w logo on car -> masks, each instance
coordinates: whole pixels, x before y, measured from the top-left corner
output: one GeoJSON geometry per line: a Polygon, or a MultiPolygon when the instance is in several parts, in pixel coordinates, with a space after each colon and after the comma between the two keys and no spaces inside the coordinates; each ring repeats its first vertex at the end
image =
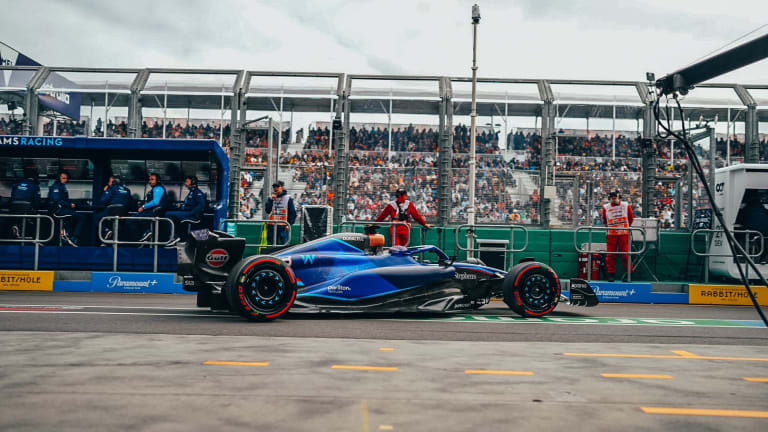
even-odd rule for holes
{"type": "Polygon", "coordinates": [[[315,255],[301,255],[302,260],[305,265],[308,264],[313,264],[315,260],[315,255]]]}

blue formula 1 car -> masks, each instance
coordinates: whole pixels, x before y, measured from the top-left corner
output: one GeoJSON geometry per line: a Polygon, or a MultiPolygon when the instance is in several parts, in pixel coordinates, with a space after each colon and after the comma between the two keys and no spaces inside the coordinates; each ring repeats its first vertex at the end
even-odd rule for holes
{"type": "Polygon", "coordinates": [[[269,321],[290,312],[444,312],[471,311],[489,303],[490,299],[501,297],[511,309],[522,316],[539,317],[550,313],[560,301],[582,306],[594,306],[599,302],[588,283],[580,279],[571,279],[569,299],[562,296],[560,282],[554,271],[546,265],[530,260],[523,260],[508,272],[484,265],[480,262],[456,262],[436,246],[396,247],[384,250],[384,238],[381,234],[339,233],[278,251],[273,254],[242,258],[246,241],[216,230],[196,235],[180,250],[178,272],[183,278],[185,290],[197,291],[197,306],[229,310],[255,321],[269,321]],[[423,263],[415,258],[420,255],[434,259],[435,263],[423,263]]]}

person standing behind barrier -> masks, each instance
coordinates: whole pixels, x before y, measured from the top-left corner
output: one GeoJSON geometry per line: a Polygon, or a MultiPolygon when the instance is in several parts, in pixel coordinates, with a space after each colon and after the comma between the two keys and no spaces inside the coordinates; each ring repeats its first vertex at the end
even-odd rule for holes
{"type": "Polygon", "coordinates": [[[165,216],[169,219],[173,221],[176,238],[168,245],[173,245],[179,242],[186,240],[186,232],[179,227],[179,222],[183,220],[200,220],[206,205],[206,201],[205,194],[198,187],[198,179],[194,176],[189,176],[185,178],[185,185],[189,191],[185,199],[181,210],[168,211],[165,216]]]}
{"type": "Polygon", "coordinates": [[[60,233],[65,241],[72,246],[77,247],[84,227],[85,219],[82,215],[76,212],[76,204],[70,201],[66,185],[70,175],[66,172],[61,172],[57,181],[49,187],[48,200],[52,212],[57,216],[70,216],[64,219],[71,219],[74,223],[75,227],[69,236],[64,232],[60,233]]]}
{"type": "Polygon", "coordinates": [[[383,210],[375,220],[375,222],[380,222],[389,217],[394,222],[403,222],[404,224],[390,226],[390,233],[392,245],[407,246],[409,239],[410,225],[409,221],[411,217],[416,221],[428,229],[432,228],[417,210],[414,204],[407,199],[407,192],[403,187],[397,189],[396,194],[396,200],[387,204],[383,210]]]}
{"type": "MultiPolygon", "coordinates": [[[[94,244],[100,244],[100,239],[98,235],[99,223],[108,214],[107,207],[116,204],[125,206],[127,208],[131,201],[131,191],[126,187],[121,184],[120,176],[114,175],[109,177],[108,184],[104,187],[104,191],[96,205],[100,207],[104,207],[104,209],[94,214],[94,218],[93,223],[95,235],[94,240],[94,244]]],[[[112,234],[111,228],[113,224],[107,224],[105,238],[110,238],[112,234]]]]}
{"type": "Polygon", "coordinates": [[[630,255],[628,254],[630,242],[630,231],[627,229],[615,229],[618,228],[629,228],[634,220],[634,215],[631,207],[627,202],[621,201],[621,194],[617,191],[612,191],[609,195],[610,202],[604,205],[601,213],[603,222],[608,228],[606,237],[607,247],[606,266],[608,281],[612,282],[615,280],[616,266],[616,254],[611,252],[620,252],[625,268],[628,272],[632,272],[630,255]]]}
{"type": "Polygon", "coordinates": [[[271,245],[274,244],[280,245],[289,243],[290,233],[290,227],[295,221],[297,215],[293,200],[290,196],[284,189],[284,182],[279,180],[272,185],[273,191],[272,196],[265,202],[265,210],[268,215],[268,220],[275,220],[286,221],[288,225],[269,223],[267,225],[267,244],[271,245]],[[277,232],[277,239],[273,236],[277,232]]]}
{"type": "MultiPolygon", "coordinates": [[[[147,193],[145,203],[138,208],[139,216],[151,218],[156,216],[160,217],[164,216],[165,212],[169,206],[168,194],[165,188],[162,184],[159,176],[155,173],[150,173],[148,181],[151,188],[147,193]]],[[[148,241],[152,235],[152,228],[151,224],[145,224],[146,230],[139,241],[148,241]]],[[[141,222],[137,220],[136,222],[141,222]]]]}

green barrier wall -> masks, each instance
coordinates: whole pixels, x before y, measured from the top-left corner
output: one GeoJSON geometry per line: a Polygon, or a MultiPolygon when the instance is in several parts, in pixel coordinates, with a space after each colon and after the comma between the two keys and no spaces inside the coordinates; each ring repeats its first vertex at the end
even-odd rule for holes
{"type": "MultiPolygon", "coordinates": [[[[685,281],[694,282],[703,280],[703,260],[690,252],[690,232],[669,232],[660,233],[660,240],[657,249],[655,244],[648,246],[644,261],[647,267],[641,265],[634,270],[632,281],[649,281],[653,280],[648,271],[653,272],[660,281],[685,281]]],[[[515,264],[519,259],[530,257],[551,266],[561,278],[577,277],[578,271],[578,253],[574,246],[574,231],[565,229],[530,229],[528,245],[525,251],[513,254],[515,264]]],[[[466,258],[466,252],[455,249],[455,233],[453,228],[433,228],[424,232],[424,244],[438,245],[449,255],[457,254],[458,261],[466,258]]],[[[237,224],[236,235],[246,238],[247,243],[258,244],[262,234],[262,225],[237,224]]],[[[509,240],[509,232],[489,229],[477,229],[477,238],[505,240],[509,240]]],[[[524,244],[524,237],[520,231],[516,231],[514,238],[515,248],[522,248],[524,244]]],[[[601,231],[593,231],[593,243],[605,243],[605,233],[601,231]]],[[[414,227],[412,244],[420,243],[423,227],[414,227]]],[[[291,245],[299,242],[299,225],[293,225],[291,245]]],[[[588,232],[580,231],[577,239],[579,244],[588,242],[588,232]]],[[[253,255],[260,252],[257,247],[247,247],[246,255],[253,255]]],[[[461,230],[460,245],[466,247],[466,231],[461,230]]],[[[704,251],[703,237],[697,239],[697,250],[704,251]]],[[[381,228],[379,232],[388,237],[387,228],[381,228]]],[[[620,273],[624,265],[616,263],[620,273]]],[[[362,225],[355,230],[362,233],[362,225]]]]}

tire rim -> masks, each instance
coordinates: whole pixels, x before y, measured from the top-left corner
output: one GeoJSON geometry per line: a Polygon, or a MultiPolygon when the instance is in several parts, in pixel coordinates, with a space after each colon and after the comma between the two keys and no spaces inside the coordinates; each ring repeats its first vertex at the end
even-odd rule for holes
{"type": "Polygon", "coordinates": [[[248,276],[243,286],[245,296],[244,296],[250,307],[258,311],[266,311],[274,309],[280,306],[288,298],[286,286],[284,279],[278,272],[270,269],[262,269],[248,276]]]}
{"type": "Polygon", "coordinates": [[[534,274],[525,279],[520,290],[521,298],[522,302],[533,312],[541,312],[549,309],[552,305],[552,300],[554,296],[554,292],[551,281],[545,276],[541,274],[534,274]]]}

